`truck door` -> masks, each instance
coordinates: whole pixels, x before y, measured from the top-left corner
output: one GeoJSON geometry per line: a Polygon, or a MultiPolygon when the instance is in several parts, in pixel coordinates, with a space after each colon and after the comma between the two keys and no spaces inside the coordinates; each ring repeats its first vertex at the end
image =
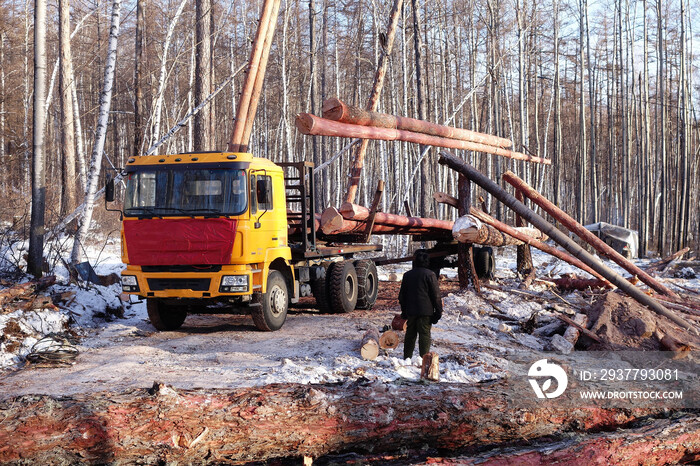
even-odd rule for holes
{"type": "Polygon", "coordinates": [[[250,178],[250,209],[251,221],[253,228],[254,241],[256,245],[256,254],[262,255],[266,249],[278,247],[279,243],[277,219],[279,210],[284,207],[274,205],[273,186],[272,177],[263,171],[251,173],[250,178]]]}

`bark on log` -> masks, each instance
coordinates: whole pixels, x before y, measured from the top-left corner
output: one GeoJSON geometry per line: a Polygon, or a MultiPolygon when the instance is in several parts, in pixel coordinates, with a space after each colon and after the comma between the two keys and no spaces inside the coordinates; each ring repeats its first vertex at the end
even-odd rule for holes
{"type": "Polygon", "coordinates": [[[664,350],[674,352],[674,359],[682,358],[687,356],[692,349],[691,345],[682,342],[671,335],[667,334],[663,334],[659,331],[657,331],[656,336],[659,341],[661,346],[664,350]]]}
{"type": "Polygon", "coordinates": [[[395,141],[400,141],[446,148],[458,149],[488,153],[514,159],[546,164],[551,164],[551,160],[512,151],[498,147],[478,143],[440,137],[403,130],[353,125],[325,119],[306,113],[301,113],[296,116],[295,125],[302,134],[311,135],[395,141]]]}
{"type": "Polygon", "coordinates": [[[592,406],[564,407],[558,403],[542,404],[530,408],[514,409],[512,389],[505,383],[471,385],[406,383],[399,385],[355,383],[346,386],[282,384],[232,390],[174,390],[163,386],[151,391],[141,389],[118,393],[103,392],[71,397],[27,396],[4,400],[0,407],[0,463],[50,464],[103,463],[138,464],[208,463],[213,464],[253,462],[271,459],[309,456],[316,458],[332,452],[389,452],[419,444],[447,450],[471,446],[477,447],[574,432],[610,430],[642,418],[665,415],[663,408],[651,406],[604,409],[592,406]],[[206,428],[208,433],[197,444],[179,442],[181,437],[196,439],[206,428]]]}
{"type": "Polygon", "coordinates": [[[422,360],[421,375],[421,379],[426,379],[432,381],[439,381],[439,358],[437,353],[433,352],[429,352],[423,356],[422,360]]]}
{"type": "MultiPolygon", "coordinates": [[[[575,346],[579,338],[581,331],[580,333],[579,327],[571,325],[566,330],[563,335],[564,339],[568,341],[573,346],[575,346]]],[[[581,327],[585,328],[587,324],[588,319],[586,314],[576,313],[572,320],[581,327]]]]}
{"type": "Polygon", "coordinates": [[[545,198],[513,173],[509,171],[503,174],[503,179],[517,189],[557,220],[561,222],[567,229],[592,246],[601,254],[615,262],[632,275],[637,277],[650,287],[660,293],[677,299],[678,295],[621,255],[606,243],[589,231],[582,225],[545,198]]]}
{"type": "Polygon", "coordinates": [[[323,118],[348,124],[403,130],[423,134],[478,143],[503,148],[510,147],[514,144],[508,139],[469,130],[445,126],[417,119],[391,115],[364,110],[347,104],[336,98],[330,98],[323,103],[323,118]]]}
{"type": "Polygon", "coordinates": [[[446,165],[462,173],[524,218],[572,254],[637,301],[659,314],[663,315],[682,327],[687,329],[695,334],[699,334],[696,327],[675,313],[670,311],[658,302],[634,286],[621,276],[597,260],[578,245],[566,235],[557,229],[543,218],[522,204],[500,187],[473,167],[455,156],[442,152],[439,163],[446,165]]]}
{"type": "Polygon", "coordinates": [[[392,329],[398,331],[404,331],[405,333],[407,326],[407,320],[402,318],[400,314],[396,314],[391,324],[392,329]]]}
{"type": "Polygon", "coordinates": [[[260,68],[262,56],[265,52],[266,40],[269,28],[274,29],[276,25],[271,23],[271,17],[276,15],[275,9],[279,9],[279,0],[265,0],[260,17],[260,21],[258,27],[251,51],[248,68],[242,90],[239,98],[235,121],[230,140],[228,150],[235,152],[247,150],[247,145],[248,141],[243,140],[247,125],[253,123],[248,121],[249,111],[253,108],[257,106],[257,102],[253,102],[254,89],[258,78],[258,73],[262,73],[264,77],[265,70],[260,68]]]}
{"type": "Polygon", "coordinates": [[[546,441],[523,449],[515,450],[511,447],[507,447],[501,451],[489,451],[477,456],[450,458],[450,464],[478,464],[482,466],[520,465],[585,464],[610,464],[630,466],[644,464],[652,465],[669,464],[690,464],[700,460],[700,417],[686,415],[678,419],[658,419],[630,428],[621,428],[614,432],[597,433],[586,437],[576,436],[558,442],[546,441]]]}
{"type": "Polygon", "coordinates": [[[459,207],[458,200],[454,197],[442,192],[435,192],[432,197],[439,203],[443,203],[451,206],[457,208],[459,207]]]}
{"type": "MultiPolygon", "coordinates": [[[[375,224],[380,224],[390,226],[417,227],[431,229],[451,230],[455,222],[431,218],[409,217],[382,212],[376,212],[374,218],[375,224]]],[[[348,203],[343,203],[338,212],[347,220],[365,221],[369,219],[371,212],[368,208],[354,204],[348,203]]]]}
{"type": "Polygon", "coordinates": [[[501,231],[521,240],[526,243],[532,246],[571,264],[599,279],[611,286],[605,278],[582,261],[572,256],[565,252],[546,244],[520,232],[517,229],[497,220],[489,215],[472,207],[470,213],[486,223],[501,231]]]}
{"type": "Polygon", "coordinates": [[[392,330],[387,330],[382,333],[379,339],[379,344],[380,348],[385,349],[393,349],[399,346],[399,338],[396,332],[392,330]]]}
{"type": "MultiPolygon", "coordinates": [[[[442,235],[446,237],[451,237],[451,224],[449,229],[441,228],[429,225],[435,222],[444,222],[434,219],[427,219],[415,217],[403,217],[403,221],[399,221],[406,225],[399,225],[379,224],[376,219],[372,230],[373,234],[396,234],[419,235],[442,235]]],[[[342,214],[335,207],[330,207],[323,212],[321,222],[321,229],[323,233],[328,235],[341,234],[352,234],[363,235],[366,228],[366,221],[350,220],[344,219],[342,214]]]]}
{"type": "Polygon", "coordinates": [[[360,348],[360,352],[363,359],[368,360],[374,360],[378,356],[380,347],[379,342],[379,333],[375,328],[371,328],[363,335],[360,348]]]}

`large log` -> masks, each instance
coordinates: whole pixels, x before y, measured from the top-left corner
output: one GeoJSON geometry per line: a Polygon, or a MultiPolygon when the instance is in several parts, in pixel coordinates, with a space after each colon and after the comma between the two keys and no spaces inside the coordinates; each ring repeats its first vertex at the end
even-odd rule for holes
{"type": "Polygon", "coordinates": [[[505,148],[513,145],[509,139],[504,138],[464,129],[445,126],[417,119],[391,115],[364,110],[347,104],[336,98],[330,98],[323,103],[323,118],[349,124],[404,130],[419,133],[446,138],[466,141],[505,148]]]}
{"type": "Polygon", "coordinates": [[[698,335],[698,330],[690,323],[675,313],[670,311],[651,297],[637,288],[624,278],[603,264],[543,218],[521,203],[476,169],[462,160],[448,153],[442,152],[439,160],[440,164],[446,165],[468,177],[473,181],[543,232],[573,255],[596,271],[611,283],[615,285],[634,299],[659,314],[663,315],[682,327],[698,335]]]}
{"type": "Polygon", "coordinates": [[[660,293],[673,298],[678,298],[678,295],[621,255],[602,240],[589,231],[582,225],[548,200],[540,194],[512,172],[509,171],[503,174],[503,179],[520,191],[527,197],[560,222],[570,231],[578,236],[584,241],[592,246],[602,255],[610,259],[634,276],[636,276],[643,282],[653,289],[660,293]]]}
{"type": "Polygon", "coordinates": [[[209,390],[179,390],[159,385],[150,390],[138,389],[120,393],[101,392],[84,395],[54,397],[33,395],[4,400],[0,407],[0,463],[45,464],[176,464],[236,464],[280,458],[318,457],[333,452],[394,452],[413,445],[423,445],[448,450],[471,446],[499,445],[551,435],[612,430],[636,420],[666,414],[661,406],[642,407],[639,403],[621,408],[604,409],[593,406],[579,406],[573,409],[560,403],[541,403],[528,408],[513,409],[513,390],[504,383],[471,385],[463,384],[426,384],[405,382],[397,385],[365,383],[318,385],[278,384],[252,388],[209,390]]]}
{"type": "MultiPolygon", "coordinates": [[[[335,207],[330,207],[323,211],[321,218],[321,231],[327,235],[337,235],[344,234],[365,236],[367,222],[360,220],[346,220],[335,207]]],[[[388,225],[375,223],[372,229],[372,234],[421,235],[430,235],[443,236],[447,238],[452,236],[451,230],[447,230],[443,228],[435,228],[424,225],[420,220],[432,220],[430,219],[422,219],[418,217],[405,217],[413,220],[409,225],[388,225]]]]}
{"type": "Polygon", "coordinates": [[[255,79],[251,95],[242,138],[239,150],[248,150],[248,144],[252,130],[263,85],[272,42],[274,37],[281,0],[273,0],[272,12],[265,34],[263,49],[255,79]]]}
{"type": "Polygon", "coordinates": [[[396,140],[439,147],[481,152],[497,155],[514,159],[546,164],[551,164],[551,160],[543,158],[515,152],[499,147],[478,143],[446,138],[408,131],[395,129],[363,126],[343,123],[322,118],[306,113],[301,113],[296,116],[295,125],[302,134],[311,135],[395,141],[396,140]]]}
{"type": "Polygon", "coordinates": [[[521,240],[525,243],[543,251],[577,267],[604,282],[610,287],[610,284],[604,277],[580,260],[556,248],[535,239],[502,222],[479,210],[471,208],[470,213],[486,223],[501,231],[521,240]]]}
{"type": "MultiPolygon", "coordinates": [[[[457,219],[452,230],[453,237],[460,243],[465,243],[476,244],[500,247],[514,245],[518,246],[525,244],[522,240],[517,239],[512,236],[502,232],[488,224],[482,223],[472,215],[468,215],[457,219]]],[[[540,241],[545,241],[547,238],[534,228],[525,227],[515,228],[522,233],[532,237],[540,241]]]]}
{"type": "Polygon", "coordinates": [[[447,464],[477,464],[481,466],[524,465],[532,466],[539,465],[614,465],[623,466],[677,464],[696,464],[700,459],[700,417],[690,414],[678,418],[650,420],[640,425],[626,426],[613,432],[603,432],[585,436],[572,436],[559,441],[544,441],[535,445],[529,444],[524,448],[514,448],[510,446],[481,453],[476,456],[450,457],[447,464]]]}
{"type": "MultiPolygon", "coordinates": [[[[374,223],[390,226],[395,226],[416,227],[434,229],[451,230],[455,222],[431,218],[409,217],[382,212],[375,212],[374,223]]],[[[369,219],[371,212],[368,208],[347,202],[342,204],[339,210],[338,210],[343,217],[348,220],[365,221],[369,219]]]]}
{"type": "Polygon", "coordinates": [[[276,15],[275,9],[279,9],[280,0],[265,0],[250,56],[248,68],[238,104],[235,121],[230,140],[228,150],[235,152],[247,150],[247,141],[242,140],[247,127],[249,122],[248,118],[251,109],[257,107],[257,102],[252,100],[253,98],[255,85],[258,78],[258,73],[265,74],[265,69],[260,67],[262,57],[265,52],[266,40],[269,28],[276,28],[271,22],[272,15],[276,15]]]}

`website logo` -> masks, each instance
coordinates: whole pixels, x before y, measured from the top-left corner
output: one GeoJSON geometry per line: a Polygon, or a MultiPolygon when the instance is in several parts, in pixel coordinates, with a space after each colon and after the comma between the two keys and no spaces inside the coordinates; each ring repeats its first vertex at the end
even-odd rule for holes
{"type": "Polygon", "coordinates": [[[548,398],[556,398],[563,394],[568,384],[568,378],[566,373],[562,367],[555,363],[550,363],[545,359],[541,359],[532,364],[528,373],[530,383],[537,397],[541,399],[548,398]],[[556,380],[556,390],[548,392],[552,385],[552,380],[556,380]],[[541,386],[537,379],[544,379],[541,386]]]}

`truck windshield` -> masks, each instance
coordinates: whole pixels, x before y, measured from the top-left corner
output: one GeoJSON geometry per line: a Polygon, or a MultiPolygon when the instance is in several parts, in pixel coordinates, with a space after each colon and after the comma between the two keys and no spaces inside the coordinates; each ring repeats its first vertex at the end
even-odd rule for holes
{"type": "Polygon", "coordinates": [[[246,211],[247,203],[247,190],[245,169],[198,169],[178,170],[157,167],[151,170],[136,171],[128,174],[124,206],[125,215],[130,216],[234,215],[238,215],[246,211]]]}

